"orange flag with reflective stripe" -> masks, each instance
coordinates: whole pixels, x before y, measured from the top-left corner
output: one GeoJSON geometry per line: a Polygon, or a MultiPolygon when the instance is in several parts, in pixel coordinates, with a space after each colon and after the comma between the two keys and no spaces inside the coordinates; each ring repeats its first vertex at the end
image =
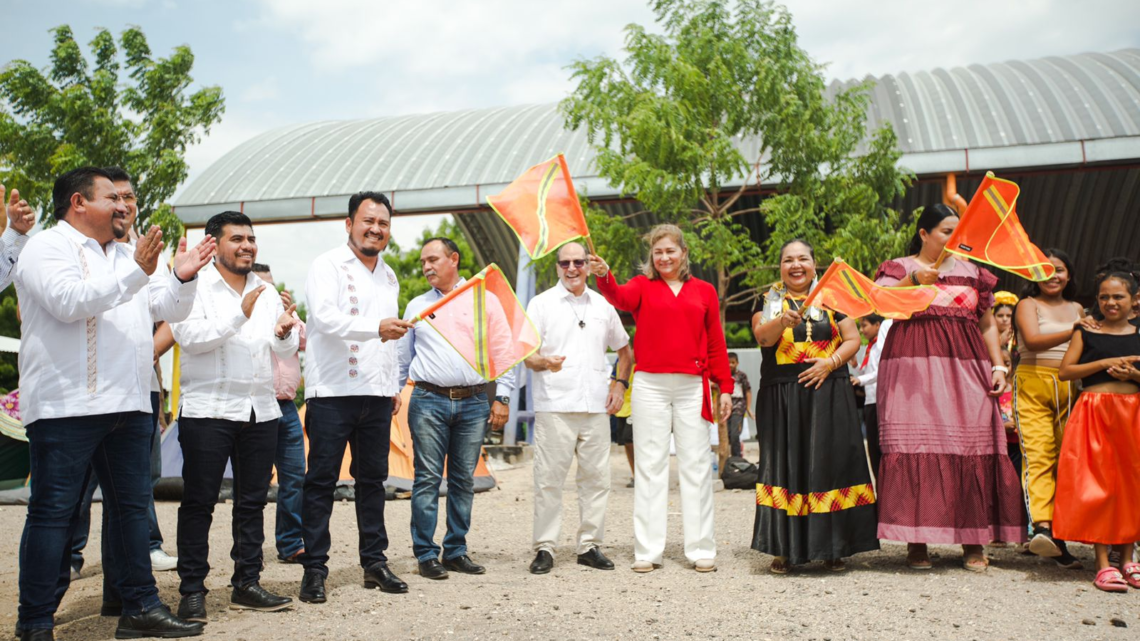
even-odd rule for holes
{"type": "Polygon", "coordinates": [[[514,231],[533,260],[553,251],[568,241],[590,236],[583,211],[574,188],[564,156],[560,155],[530,168],[499,194],[487,198],[489,204],[514,231]]]}
{"type": "Polygon", "coordinates": [[[859,318],[872,314],[898,320],[908,319],[915,313],[926,310],[938,294],[938,289],[932,286],[904,287],[886,287],[878,285],[839,258],[835,259],[803,304],[804,308],[815,304],[854,318],[859,318]]]}
{"type": "Polygon", "coordinates": [[[1055,268],[1041,250],[1031,242],[1018,217],[1016,210],[1016,203],[1020,190],[1014,182],[995,177],[992,172],[987,172],[946,246],[946,251],[1000,268],[1032,281],[1045,281],[1053,276],[1055,268]]]}
{"type": "Polygon", "coordinates": [[[539,349],[540,341],[538,333],[502,272],[494,263],[415,316],[413,322],[424,321],[437,331],[484,380],[493,381],[539,349]]]}

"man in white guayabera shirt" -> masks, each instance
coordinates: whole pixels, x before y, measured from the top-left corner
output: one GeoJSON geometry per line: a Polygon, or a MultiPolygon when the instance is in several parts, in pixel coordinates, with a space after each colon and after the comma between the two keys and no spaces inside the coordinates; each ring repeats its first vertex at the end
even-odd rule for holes
{"type": "Polygon", "coordinates": [[[350,197],[346,225],[347,243],[319,256],[310,267],[305,289],[308,303],[306,360],[305,364],[306,430],[309,437],[308,467],[302,495],[302,527],[305,552],[300,559],[305,569],[300,590],[300,601],[324,604],[331,537],[329,527],[335,489],[347,444],[351,445],[360,560],[364,586],[392,593],[406,593],[408,586],[388,568],[386,553],[388,538],[384,519],[385,491],[383,484],[388,476],[391,418],[397,410],[402,382],[398,380],[397,342],[413,324],[398,318],[399,283],[393,270],[379,257],[390,241],[391,207],[386,196],[378,192],[360,192],[350,197]]]}
{"type": "Polygon", "coordinates": [[[181,347],[181,398],[179,416],[179,441],[183,454],[183,495],[179,511],[177,540],[182,597],[177,616],[189,621],[207,622],[205,580],[209,572],[209,538],[213,513],[228,461],[233,461],[232,557],[234,564],[230,609],[277,611],[291,607],[292,599],[267,592],[260,584],[264,537],[264,512],[276,453],[278,421],[282,414],[274,392],[272,353],[285,357],[294,355],[299,345],[292,305],[286,310],[279,296],[251,271],[258,253],[252,222],[242,213],[227,210],[208,219],[204,232],[217,240],[215,262],[201,271],[193,309],[188,319],[172,324],[173,336],[181,347]]]}
{"type": "Polygon", "coordinates": [[[629,338],[615,309],[599,294],[587,289],[588,267],[587,251],[579,242],[563,244],[557,255],[558,284],[530,300],[527,311],[542,339],[542,348],[526,360],[526,366],[534,371],[535,438],[533,547],[537,554],[529,569],[532,574],[546,574],[553,568],[553,554],[561,532],[562,490],[572,459],[577,455],[578,467],[576,481],[581,522],[576,540],[577,564],[610,571],[615,566],[602,552],[604,518],[610,487],[609,461],[610,445],[609,417],[621,408],[629,381],[632,359],[629,338]],[[618,351],[617,375],[611,381],[606,356],[607,348],[618,351]]]}
{"type": "Polygon", "coordinates": [[[114,241],[128,234],[128,208],[105,170],[86,166],[59,176],[52,192],[57,225],[30,238],[17,264],[15,280],[22,311],[22,344],[19,358],[23,417],[29,440],[31,498],[20,548],[19,626],[22,639],[51,639],[55,612],[70,580],[70,537],[89,464],[94,466],[103,493],[104,509],[110,512],[107,535],[112,538],[120,564],[117,582],[123,609],[115,636],[122,638],[147,636],[180,637],[200,634],[203,626],[178,619],[160,602],[150,564],[147,507],[151,491],[150,470],[151,423],[150,374],[153,363],[152,327],[156,320],[179,321],[191,312],[198,270],[208,263],[215,246],[209,236],[189,252],[181,240],[171,274],[157,268],[163,246],[159,227],[151,227],[135,247],[114,241]]]}

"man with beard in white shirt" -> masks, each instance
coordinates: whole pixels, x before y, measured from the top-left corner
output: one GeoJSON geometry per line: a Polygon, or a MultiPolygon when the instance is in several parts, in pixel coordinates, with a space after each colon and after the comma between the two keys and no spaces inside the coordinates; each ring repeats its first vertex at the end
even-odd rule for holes
{"type": "Polygon", "coordinates": [[[378,192],[359,192],[350,198],[346,222],[347,243],[316,258],[310,268],[305,288],[308,305],[306,360],[305,366],[306,428],[309,439],[308,467],[303,488],[302,525],[305,552],[300,559],[305,569],[300,590],[300,600],[311,603],[325,603],[331,538],[329,523],[346,445],[351,446],[360,558],[364,586],[392,593],[407,593],[407,585],[389,569],[386,554],[388,539],[384,518],[385,494],[384,483],[388,475],[391,419],[400,407],[396,342],[413,325],[398,317],[399,284],[393,270],[378,257],[390,240],[392,211],[387,196],[378,192]]]}
{"type": "Polygon", "coordinates": [[[135,248],[114,241],[128,234],[128,209],[108,174],[100,168],[84,167],[63,174],[54,182],[53,201],[57,225],[32,237],[17,264],[15,280],[22,310],[22,346],[20,357],[22,408],[29,441],[31,495],[20,550],[20,600],[18,629],[22,639],[40,641],[53,639],[54,615],[70,581],[70,542],[89,465],[93,465],[103,490],[103,509],[110,511],[108,532],[121,565],[116,586],[124,603],[116,634],[119,639],[158,636],[172,638],[202,634],[202,625],[178,619],[161,603],[150,566],[147,508],[151,491],[149,465],[151,438],[150,372],[153,365],[152,328],[155,320],[180,321],[190,313],[198,272],[209,260],[215,246],[209,236],[190,252],[181,240],[171,274],[157,269],[162,247],[160,228],[151,226],[135,248]]]}
{"type": "MultiPolygon", "coordinates": [[[[155,365],[151,371],[151,400],[153,432],[150,461],[152,489],[161,477],[161,434],[159,423],[161,392],[158,377],[158,359],[174,345],[168,325],[160,320],[154,332],[155,365]]],[[[91,505],[97,485],[93,467],[90,471],[76,531],[72,541],[71,563],[73,580],[77,579],[84,564],[83,551],[89,538],[91,505]]],[[[115,573],[119,565],[109,539],[102,536],[103,603],[100,612],[102,616],[122,616],[121,600],[115,589],[115,573]]],[[[128,211],[127,223],[129,235],[116,241],[134,247],[139,239],[134,227],[138,212],[137,198],[130,175],[120,167],[105,167],[128,211]]],[[[150,541],[150,555],[152,571],[167,571],[177,568],[177,558],[167,555],[162,548],[163,538],[158,521],[152,493],[148,508],[150,541]]],[[[170,268],[161,258],[157,269],[169,274],[170,268]]],[[[108,512],[104,510],[102,529],[106,533],[108,512]]]]}
{"type": "Polygon", "coordinates": [[[531,300],[526,311],[543,339],[539,352],[526,359],[526,366],[534,371],[535,438],[533,547],[537,554],[529,569],[532,574],[546,574],[553,568],[553,555],[561,533],[562,490],[571,462],[577,454],[578,466],[576,481],[581,522],[577,537],[577,563],[597,569],[614,570],[614,565],[602,552],[605,513],[610,487],[609,465],[610,439],[608,416],[621,409],[629,382],[632,360],[629,338],[615,309],[599,294],[588,289],[588,253],[579,242],[569,242],[558,249],[556,266],[559,283],[531,300]],[[618,351],[617,376],[610,380],[606,349],[618,351]]]}
{"type": "Polygon", "coordinates": [[[179,617],[190,621],[207,622],[205,580],[209,572],[209,538],[212,516],[228,461],[233,463],[233,544],[230,557],[234,560],[230,608],[271,612],[291,607],[292,599],[270,593],[259,585],[263,562],[264,512],[276,453],[278,421],[282,414],[274,392],[272,353],[286,358],[296,353],[298,342],[292,305],[286,310],[275,290],[263,295],[268,286],[251,271],[258,252],[251,220],[241,212],[225,211],[209,218],[204,232],[218,241],[214,264],[202,270],[193,310],[186,320],[172,324],[173,336],[181,347],[181,396],[178,440],[182,449],[184,490],[178,518],[178,571],[181,579],[179,617]]]}

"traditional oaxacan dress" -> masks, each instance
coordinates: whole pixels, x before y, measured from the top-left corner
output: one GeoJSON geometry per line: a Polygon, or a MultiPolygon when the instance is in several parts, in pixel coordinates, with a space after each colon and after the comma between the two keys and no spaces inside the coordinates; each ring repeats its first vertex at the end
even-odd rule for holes
{"type": "MultiPolygon", "coordinates": [[[[806,358],[829,358],[842,343],[838,324],[843,315],[811,307],[800,326],[786,329],[776,346],[762,348],[761,378],[757,401],[758,433],[760,448],[756,514],[752,547],[764,553],[787,558],[792,565],[815,560],[837,560],[861,552],[877,549],[875,498],[847,366],[836,369],[818,390],[806,388],[796,378],[812,365],[806,358]]],[[[775,298],[770,293],[764,320],[769,320],[789,309],[798,310],[800,301],[793,301],[779,293],[775,298]]]]}
{"type": "MultiPolygon", "coordinates": [[[[912,543],[961,544],[987,544],[993,541],[1021,542],[1026,536],[1025,512],[1018,476],[1008,456],[1005,433],[997,399],[987,395],[992,379],[992,366],[979,326],[979,318],[992,307],[996,276],[965,260],[957,259],[950,271],[940,274],[936,287],[941,291],[929,309],[893,325],[883,349],[878,380],[880,443],[883,454],[879,478],[879,537],[912,543]]],[[[876,277],[877,284],[894,287],[921,266],[910,256],[883,262],[876,277]]]]}

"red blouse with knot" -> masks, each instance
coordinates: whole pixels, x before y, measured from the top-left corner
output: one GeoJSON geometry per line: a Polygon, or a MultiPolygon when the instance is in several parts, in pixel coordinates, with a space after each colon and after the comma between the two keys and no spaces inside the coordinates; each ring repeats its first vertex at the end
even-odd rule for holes
{"type": "Polygon", "coordinates": [[[611,274],[597,278],[599,292],[616,308],[632,313],[637,327],[633,343],[638,372],[687,374],[702,376],[704,387],[702,418],[714,423],[709,387],[710,379],[717,384],[722,394],[731,394],[735,384],[729,369],[725,339],[719,316],[719,303],[715,288],[709,283],[693,277],[685,281],[676,296],[665,280],[651,280],[643,275],[637,276],[624,285],[619,285],[611,274]]]}

